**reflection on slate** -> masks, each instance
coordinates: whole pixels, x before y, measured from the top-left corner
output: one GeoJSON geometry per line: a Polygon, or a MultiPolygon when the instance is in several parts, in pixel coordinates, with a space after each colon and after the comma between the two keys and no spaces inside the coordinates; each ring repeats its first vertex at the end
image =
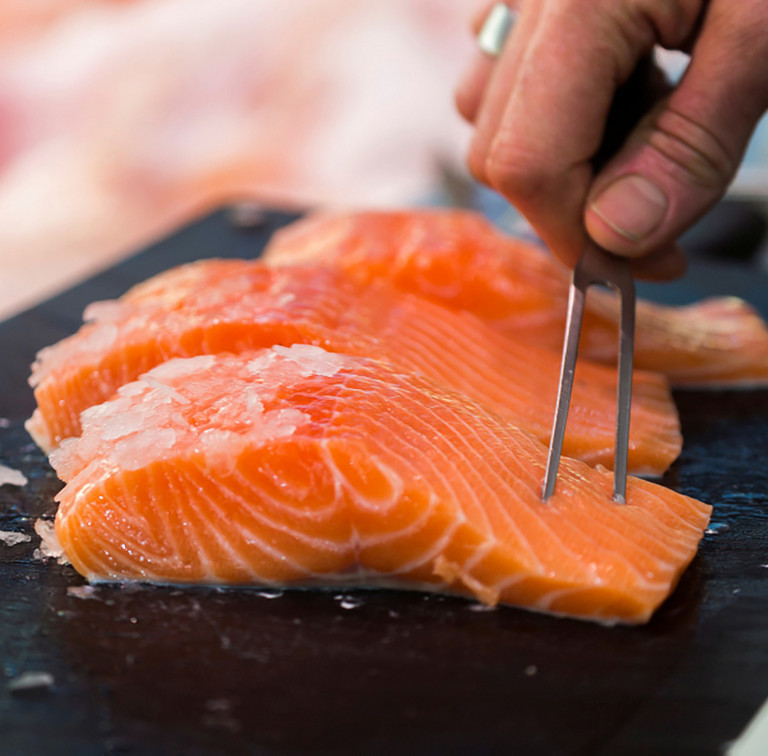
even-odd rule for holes
{"type": "Polygon", "coordinates": [[[514,744],[527,752],[584,752],[599,743],[605,731],[611,732],[665,679],[695,628],[695,597],[665,616],[649,633],[595,628],[571,621],[555,621],[512,610],[478,612],[465,600],[388,592],[288,592],[271,599],[252,591],[203,592],[148,589],[138,594],[101,589],[97,600],[73,601],[56,591],[45,628],[61,649],[63,662],[98,685],[111,686],[111,713],[129,733],[132,722],[153,722],[185,745],[190,728],[214,745],[221,739],[304,752],[403,752],[416,745],[435,753],[477,747],[502,750],[514,744]],[[645,648],[651,636],[655,641],[654,664],[649,665],[645,648]]]}
{"type": "MultiPolygon", "coordinates": [[[[768,474],[762,461],[768,449],[768,392],[681,392],[676,395],[684,426],[685,450],[663,482],[716,505],[711,529],[673,596],[646,627],[613,629],[506,608],[489,611],[463,599],[390,591],[261,591],[102,586],[90,590],[70,567],[34,559],[39,539],[9,547],[0,543],[0,729],[7,753],[266,754],[593,754],[715,754],[742,729],[768,694],[768,499],[768,474]],[[27,670],[52,673],[54,688],[23,696],[11,694],[6,683],[27,670]]],[[[59,483],[16,419],[0,432],[0,460],[28,476],[27,487],[0,486],[0,530],[31,533],[35,518],[52,516],[59,483]]],[[[15,333],[16,350],[31,349],[54,330],[53,308],[63,314],[180,261],[160,246],[126,263],[119,275],[89,284],[14,320],[27,328],[24,339],[15,333]]],[[[202,222],[204,244],[187,235],[187,259],[210,254],[216,234],[239,253],[255,254],[281,216],[246,237],[230,229],[221,213],[202,222]]],[[[4,387],[0,416],[16,417],[29,403],[27,386],[19,382],[4,387]]],[[[58,328],[70,330],[76,319],[72,311],[58,328]]],[[[0,324],[0,345],[9,335],[5,324],[0,324]]]]}

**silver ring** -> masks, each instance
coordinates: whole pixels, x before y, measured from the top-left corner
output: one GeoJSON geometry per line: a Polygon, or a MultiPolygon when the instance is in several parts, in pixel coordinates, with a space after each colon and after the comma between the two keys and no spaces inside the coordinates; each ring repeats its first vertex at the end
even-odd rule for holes
{"type": "Polygon", "coordinates": [[[477,36],[477,43],[481,50],[490,56],[497,57],[501,52],[508,36],[517,18],[517,12],[510,8],[506,3],[500,2],[493,6],[477,36]]]}

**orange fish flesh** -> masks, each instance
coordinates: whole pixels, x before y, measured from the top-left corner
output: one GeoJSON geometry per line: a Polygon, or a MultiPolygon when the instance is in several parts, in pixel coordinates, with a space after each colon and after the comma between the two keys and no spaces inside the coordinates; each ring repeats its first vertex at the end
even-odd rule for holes
{"type": "Polygon", "coordinates": [[[547,504],[539,499],[547,448],[539,440],[461,394],[449,391],[422,376],[370,358],[329,352],[315,346],[298,344],[239,355],[204,356],[168,362],[120,389],[114,399],[84,412],[82,436],[65,440],[50,458],[66,485],[59,494],[56,533],[74,567],[91,580],[181,583],[284,585],[384,585],[456,592],[492,605],[501,602],[545,612],[612,623],[644,623],[667,596],[694,555],[709,517],[710,506],[649,482],[630,477],[626,506],[611,499],[612,474],[564,458],[556,493],[547,504]]]}
{"type": "MultiPolygon", "coordinates": [[[[505,334],[556,350],[561,350],[568,295],[569,273],[545,249],[503,234],[480,215],[462,210],[423,209],[419,210],[322,213],[310,216],[276,233],[265,253],[265,260],[272,265],[322,263],[343,268],[361,280],[388,279],[403,290],[414,292],[452,308],[473,312],[505,334]]],[[[721,387],[754,387],[768,384],[768,327],[756,311],[741,299],[723,296],[680,307],[664,306],[645,301],[638,301],[634,364],[639,368],[664,373],[674,386],[721,387]]],[[[580,355],[615,366],[617,357],[618,302],[612,294],[592,288],[587,298],[580,348],[580,355]]]]}
{"type": "MultiPolygon", "coordinates": [[[[420,372],[439,384],[463,393],[549,443],[559,372],[559,355],[500,333],[472,313],[452,310],[416,295],[398,290],[385,281],[359,281],[332,267],[312,266],[270,269],[256,261],[203,261],[168,271],[132,289],[120,301],[96,304],[85,313],[89,321],[76,335],[42,351],[32,371],[38,408],[27,427],[42,448],[51,450],[63,439],[80,433],[80,412],[111,397],[120,386],[170,358],[224,352],[237,353],[278,344],[308,343],[336,351],[369,356],[420,372]]],[[[615,434],[616,370],[582,360],[579,365],[564,453],[592,463],[612,467],[615,434]]],[[[632,472],[660,475],[678,455],[682,445],[677,414],[664,378],[639,370],[635,373],[629,460],[632,472]]]]}

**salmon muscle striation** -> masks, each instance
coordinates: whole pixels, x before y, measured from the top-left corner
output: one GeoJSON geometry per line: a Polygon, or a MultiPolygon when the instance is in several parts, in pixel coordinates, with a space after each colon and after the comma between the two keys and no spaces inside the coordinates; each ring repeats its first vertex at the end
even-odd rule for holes
{"type": "MultiPolygon", "coordinates": [[[[378,280],[360,281],[335,268],[315,265],[272,270],[258,262],[211,260],[176,268],[139,285],[115,302],[96,303],[86,313],[88,321],[77,334],[41,352],[32,370],[38,407],[27,427],[43,449],[51,450],[63,439],[80,433],[80,412],[111,397],[120,386],[170,358],[250,350],[275,345],[310,344],[334,351],[370,356],[421,373],[445,387],[463,393],[501,415],[507,421],[526,428],[547,444],[550,436],[559,376],[558,354],[503,334],[472,313],[451,309],[378,280]]],[[[566,455],[612,468],[615,435],[616,369],[581,360],[577,370],[572,409],[564,445],[566,455]]],[[[662,474],[680,453],[681,441],[678,417],[665,378],[637,370],[634,381],[629,463],[631,472],[653,475],[662,474]]]]}
{"type": "MultiPolygon", "coordinates": [[[[505,334],[556,350],[561,350],[568,297],[569,273],[545,249],[501,233],[483,217],[470,211],[432,209],[320,213],[305,218],[277,232],[265,251],[265,260],[274,266],[319,263],[341,267],[362,280],[390,279],[402,290],[415,292],[447,306],[472,312],[505,334]]],[[[738,297],[718,297],[684,306],[666,306],[638,300],[635,345],[635,367],[664,373],[674,386],[751,388],[768,384],[768,329],[757,311],[738,297]]],[[[580,354],[593,360],[615,365],[617,359],[619,306],[615,295],[593,288],[586,299],[580,354]]]]}
{"type": "Polygon", "coordinates": [[[443,389],[425,377],[370,358],[330,352],[316,346],[298,344],[239,355],[204,356],[169,361],[119,389],[116,398],[84,412],[82,436],[64,441],[50,459],[66,485],[59,494],[56,533],[72,565],[90,580],[285,586],[380,584],[459,593],[493,605],[499,602],[551,613],[611,623],[644,623],[664,600],[695,553],[709,518],[710,506],[646,481],[630,477],[626,506],[614,503],[611,496],[612,473],[564,458],[555,494],[547,504],[539,499],[547,449],[537,438],[460,394],[443,389]]]}

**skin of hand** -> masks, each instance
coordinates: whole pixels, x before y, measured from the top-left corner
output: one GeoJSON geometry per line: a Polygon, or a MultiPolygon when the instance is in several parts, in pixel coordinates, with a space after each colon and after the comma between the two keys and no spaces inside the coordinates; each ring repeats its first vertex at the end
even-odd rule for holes
{"type": "MultiPolygon", "coordinates": [[[[722,197],[739,164],[755,126],[768,106],[768,1],[759,0],[519,0],[509,3],[519,14],[500,56],[495,59],[479,51],[455,92],[460,114],[475,126],[467,160],[472,176],[499,191],[520,210],[555,254],[570,267],[578,259],[588,233],[601,247],[632,259],[634,273],[646,279],[670,279],[683,273],[686,261],[675,240],[722,197]],[[677,87],[664,86],[619,149],[595,176],[591,162],[603,139],[606,121],[616,91],[656,46],[690,53],[690,63],[677,87]]],[[[477,32],[493,2],[479,11],[474,25],[477,32]]]]}

